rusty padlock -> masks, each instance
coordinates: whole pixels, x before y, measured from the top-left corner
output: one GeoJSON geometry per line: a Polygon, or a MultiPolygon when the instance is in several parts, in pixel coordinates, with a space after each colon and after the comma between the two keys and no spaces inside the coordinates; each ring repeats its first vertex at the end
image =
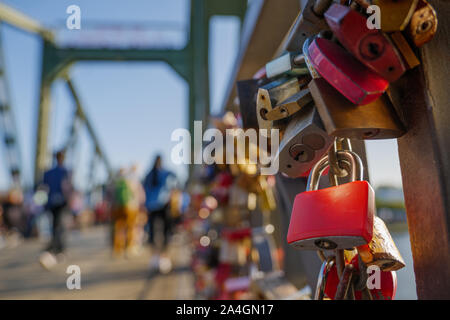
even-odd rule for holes
{"type": "Polygon", "coordinates": [[[410,21],[413,14],[418,4],[418,0],[373,0],[370,2],[374,5],[377,5],[380,9],[381,29],[385,32],[389,32],[400,31],[404,30],[410,21]]]}
{"type": "Polygon", "coordinates": [[[338,4],[333,4],[325,14],[326,21],[341,44],[355,57],[366,66],[377,73],[390,82],[396,81],[407,70],[400,54],[396,48],[385,34],[379,30],[375,29],[369,29],[367,26],[367,18],[349,7],[338,4]]]}
{"type": "Polygon", "coordinates": [[[375,197],[373,189],[367,181],[363,181],[363,168],[361,159],[357,154],[351,151],[341,151],[337,152],[338,158],[347,161],[351,170],[351,182],[336,186],[318,190],[319,179],[322,173],[329,165],[328,156],[323,157],[312,169],[308,180],[307,191],[297,195],[294,201],[287,237],[288,243],[299,249],[316,250],[346,249],[369,243],[373,234],[373,221],[375,209],[375,197]]]}
{"type": "Polygon", "coordinates": [[[396,112],[388,96],[384,94],[374,101],[364,106],[358,106],[352,103],[344,97],[323,78],[311,80],[309,87],[311,93],[313,97],[318,111],[328,134],[332,136],[355,139],[388,139],[401,137],[405,133],[405,129],[396,112]]]}
{"type": "Polygon", "coordinates": [[[419,0],[416,10],[412,16],[410,23],[406,31],[411,39],[417,47],[421,47],[426,43],[432,40],[437,30],[438,21],[436,13],[434,9],[427,1],[423,0],[419,0]]]}
{"type": "Polygon", "coordinates": [[[335,43],[327,39],[321,38],[315,38],[309,47],[309,53],[312,64],[319,74],[348,99],[355,104],[360,105],[365,105],[375,100],[385,92],[389,84],[385,79],[365,66],[344,49],[335,43]]]}
{"type": "Polygon", "coordinates": [[[300,91],[300,88],[296,77],[287,78],[285,77],[280,79],[273,81],[259,88],[257,98],[256,112],[258,123],[260,129],[265,129],[269,130],[272,128],[274,128],[273,121],[267,119],[266,115],[274,109],[277,104],[285,100],[300,91]]]}
{"type": "Polygon", "coordinates": [[[321,159],[323,155],[327,152],[333,141],[333,140],[325,131],[319,115],[315,107],[310,104],[292,118],[286,128],[277,153],[274,160],[279,162],[279,170],[288,176],[294,178],[299,177],[312,168],[315,163],[321,159]]]}
{"type": "Polygon", "coordinates": [[[309,73],[306,65],[304,59],[303,54],[296,52],[288,52],[268,63],[265,65],[266,73],[267,78],[271,79],[283,75],[297,76],[306,75],[309,73]]]}
{"type": "Polygon", "coordinates": [[[374,221],[374,230],[372,239],[368,244],[357,247],[357,249],[363,263],[368,266],[376,265],[383,271],[395,271],[404,267],[405,265],[404,261],[393,240],[385,224],[381,218],[375,216],[374,221]]]}

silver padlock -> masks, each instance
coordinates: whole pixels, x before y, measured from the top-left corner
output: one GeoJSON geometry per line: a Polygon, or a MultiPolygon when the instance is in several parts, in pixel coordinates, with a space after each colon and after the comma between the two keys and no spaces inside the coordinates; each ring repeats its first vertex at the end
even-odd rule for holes
{"type": "Polygon", "coordinates": [[[281,56],[267,63],[265,67],[266,71],[266,77],[271,79],[283,75],[287,75],[298,76],[310,74],[305,62],[304,57],[302,53],[294,52],[287,52],[281,56]]]}
{"type": "Polygon", "coordinates": [[[312,103],[293,116],[286,128],[277,153],[275,160],[279,162],[279,170],[288,176],[294,178],[300,177],[313,167],[313,165],[323,157],[333,143],[333,138],[328,135],[325,130],[317,110],[312,103]]]}

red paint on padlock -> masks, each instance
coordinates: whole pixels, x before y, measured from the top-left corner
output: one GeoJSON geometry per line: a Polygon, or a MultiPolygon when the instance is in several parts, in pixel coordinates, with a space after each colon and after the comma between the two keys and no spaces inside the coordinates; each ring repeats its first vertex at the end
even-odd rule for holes
{"type": "Polygon", "coordinates": [[[321,249],[342,249],[354,247],[367,243],[372,239],[373,231],[373,223],[375,208],[375,197],[373,189],[367,181],[354,181],[362,179],[362,162],[358,155],[350,151],[338,151],[338,155],[345,158],[352,166],[352,182],[328,188],[317,190],[319,179],[321,174],[329,164],[327,155],[323,158],[313,167],[308,183],[308,191],[298,194],[294,201],[287,237],[288,243],[300,249],[316,250],[321,249]]]}
{"type": "Polygon", "coordinates": [[[317,38],[310,44],[309,51],[311,62],[314,67],[319,73],[326,80],[342,94],[353,103],[357,105],[363,105],[368,104],[381,96],[388,87],[389,83],[379,75],[365,66],[344,49],[332,41],[322,38],[317,38]]]}
{"type": "MultiPolygon", "coordinates": [[[[397,287],[397,276],[395,271],[380,271],[380,288],[369,289],[373,300],[392,300],[395,298],[397,287]]],[[[334,300],[339,282],[339,278],[337,272],[336,263],[330,269],[328,273],[326,278],[326,282],[324,286],[324,295],[330,299],[334,300]]],[[[357,254],[350,262],[354,267],[357,272],[359,272],[359,260],[357,254]]],[[[355,300],[361,300],[363,295],[362,291],[355,290],[355,300]]],[[[321,272],[325,273],[325,268],[321,272]]]]}
{"type": "Polygon", "coordinates": [[[406,70],[401,55],[386,35],[378,29],[367,29],[367,19],[359,13],[347,6],[337,4],[333,4],[325,14],[326,21],[339,41],[355,58],[390,82],[396,81],[406,70]]]}

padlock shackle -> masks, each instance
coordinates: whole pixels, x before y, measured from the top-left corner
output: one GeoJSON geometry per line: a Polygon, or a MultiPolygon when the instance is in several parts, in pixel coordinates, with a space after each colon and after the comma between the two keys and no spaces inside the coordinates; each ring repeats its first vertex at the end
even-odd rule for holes
{"type": "MultiPolygon", "coordinates": [[[[337,153],[338,160],[339,158],[344,158],[341,160],[345,160],[349,163],[351,170],[351,181],[363,180],[363,166],[361,158],[353,151],[345,150],[339,150],[337,153]]],[[[310,191],[317,190],[319,185],[319,181],[322,174],[329,165],[329,160],[328,155],[326,155],[314,165],[308,178],[307,187],[306,191],[310,191]]]]}

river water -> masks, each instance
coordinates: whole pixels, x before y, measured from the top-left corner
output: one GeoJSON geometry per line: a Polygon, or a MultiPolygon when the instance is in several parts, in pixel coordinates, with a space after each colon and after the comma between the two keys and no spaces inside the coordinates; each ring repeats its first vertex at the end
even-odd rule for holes
{"type": "Polygon", "coordinates": [[[415,278],[414,273],[412,256],[409,235],[407,231],[392,231],[391,229],[391,234],[404,260],[406,265],[404,268],[397,271],[397,277],[398,285],[396,297],[396,300],[417,299],[415,278]]]}

